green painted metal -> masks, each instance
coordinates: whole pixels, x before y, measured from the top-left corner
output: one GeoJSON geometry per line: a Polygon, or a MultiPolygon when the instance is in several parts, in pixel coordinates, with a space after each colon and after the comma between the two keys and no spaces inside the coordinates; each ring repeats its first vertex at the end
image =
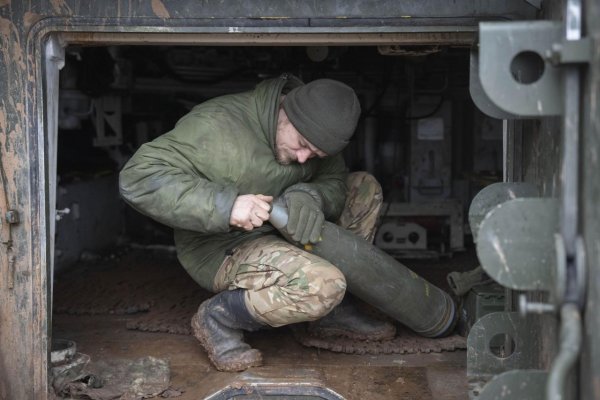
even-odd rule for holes
{"type": "Polygon", "coordinates": [[[506,287],[516,290],[555,290],[556,266],[555,235],[558,231],[558,219],[559,205],[557,199],[537,198],[525,198],[507,201],[489,212],[481,224],[479,231],[479,239],[477,243],[477,254],[482,266],[491,278],[506,287]]]}
{"type": "Polygon", "coordinates": [[[592,40],[588,37],[577,40],[573,40],[563,41],[562,43],[553,45],[549,59],[554,65],[565,64],[570,64],[589,63],[592,59],[593,53],[592,40]]]}
{"type": "Polygon", "coordinates": [[[547,54],[552,51],[553,44],[561,41],[561,24],[553,21],[530,21],[526,22],[494,23],[480,23],[480,57],[479,73],[483,89],[495,105],[505,112],[530,117],[561,115],[563,108],[563,100],[560,76],[560,70],[545,59],[547,54]],[[542,67],[543,72],[539,78],[524,82],[518,78],[530,74],[538,76],[542,67]]]}
{"type": "Polygon", "coordinates": [[[494,118],[501,119],[514,119],[519,117],[518,115],[507,112],[497,107],[483,89],[479,73],[479,51],[477,47],[472,47],[470,54],[469,85],[469,89],[471,97],[476,106],[485,114],[494,118]]]}
{"type": "Polygon", "coordinates": [[[539,192],[536,186],[530,183],[514,182],[500,182],[488,186],[483,189],[475,196],[470,205],[468,218],[474,242],[477,242],[479,230],[481,223],[490,210],[506,201],[518,198],[533,197],[539,197],[539,192]]]}
{"type": "MultiPolygon", "coordinates": [[[[1,114],[7,117],[2,156],[2,168],[9,178],[2,182],[7,204],[1,201],[3,211],[14,209],[26,223],[12,228],[12,249],[3,248],[0,262],[6,270],[8,260],[15,265],[18,279],[14,289],[0,289],[2,328],[0,342],[4,361],[15,368],[5,368],[0,380],[0,391],[10,398],[46,398],[47,314],[46,302],[47,234],[45,230],[51,215],[44,200],[48,195],[44,161],[47,157],[44,141],[48,136],[42,121],[43,109],[40,47],[48,32],[59,31],[96,32],[121,32],[123,43],[130,42],[126,35],[140,31],[169,32],[228,31],[230,26],[251,26],[257,32],[314,32],[319,30],[329,32],[430,31],[453,18],[452,28],[459,29],[461,20],[473,23],[465,29],[472,30],[478,19],[536,19],[532,3],[539,5],[540,1],[472,2],[456,2],[324,1],[320,2],[236,1],[223,8],[223,1],[205,1],[200,8],[196,0],[169,1],[85,2],[79,0],[33,1],[0,1],[0,16],[5,30],[1,40],[6,52],[0,58],[1,114]],[[418,13],[419,6],[426,13],[418,13]]],[[[585,126],[580,155],[581,171],[579,176],[581,197],[577,207],[588,255],[588,309],[600,302],[599,270],[600,250],[600,206],[600,182],[597,171],[600,167],[600,102],[593,100],[600,97],[600,58],[597,50],[592,56],[591,65],[583,79],[582,122],[585,126]]],[[[560,190],[554,178],[558,161],[551,136],[556,134],[556,120],[544,119],[539,129],[528,132],[524,164],[527,168],[525,179],[539,184],[545,195],[553,195],[560,190]]],[[[600,315],[595,312],[587,312],[582,364],[581,397],[587,399],[600,398],[600,341],[596,338],[600,327],[600,315]]],[[[586,32],[594,40],[600,32],[600,1],[584,0],[586,32]]],[[[562,1],[544,1],[542,10],[547,18],[561,18],[562,1]]],[[[531,330],[530,334],[555,328],[552,324],[531,330]]],[[[507,81],[494,77],[498,86],[506,86],[507,81]]],[[[5,232],[10,225],[3,223],[1,227],[5,232]]],[[[549,356],[552,349],[545,348],[544,352],[549,356]]],[[[521,94],[508,98],[512,102],[521,94]]],[[[498,62],[499,58],[495,56],[490,62],[498,62]]],[[[491,48],[501,47],[493,42],[491,48]]]]}
{"type": "Polygon", "coordinates": [[[580,354],[582,343],[582,330],[581,315],[577,306],[571,303],[567,303],[561,309],[560,344],[559,352],[552,364],[548,378],[546,389],[547,400],[564,400],[566,397],[568,375],[578,359],[580,354]]]}
{"type": "Polygon", "coordinates": [[[501,374],[493,378],[484,388],[479,397],[479,400],[504,400],[508,399],[531,400],[541,400],[545,398],[545,393],[544,389],[547,379],[547,372],[538,370],[512,370],[501,374]]]}
{"type": "Polygon", "coordinates": [[[580,200],[579,207],[580,231],[584,239],[586,250],[586,261],[581,262],[587,266],[587,275],[585,281],[587,286],[586,301],[586,311],[583,315],[584,328],[581,359],[578,365],[580,373],[579,386],[580,398],[585,399],[600,399],[600,343],[598,332],[600,332],[600,314],[597,307],[600,302],[600,228],[600,180],[597,175],[600,168],[599,150],[600,146],[600,102],[596,100],[600,98],[600,54],[598,50],[600,35],[600,3],[596,0],[585,0],[584,5],[584,26],[588,36],[596,41],[593,46],[595,51],[582,82],[582,86],[584,90],[582,106],[582,122],[583,128],[581,140],[582,144],[579,160],[581,166],[580,173],[580,200]]]}
{"type": "Polygon", "coordinates": [[[467,375],[469,379],[485,377],[489,379],[494,375],[513,369],[529,369],[538,367],[531,356],[538,338],[531,334],[533,318],[521,318],[518,313],[510,312],[497,312],[485,315],[474,324],[467,339],[467,375]],[[500,357],[492,352],[490,344],[504,347],[505,357],[500,357]],[[506,345],[502,342],[494,342],[499,335],[505,335],[511,339],[514,344],[506,345]]]}
{"type": "Polygon", "coordinates": [[[153,43],[157,36],[179,43],[196,33],[225,33],[230,40],[227,44],[266,43],[263,33],[352,33],[342,38],[350,43],[366,31],[379,37],[381,32],[401,33],[394,41],[406,38],[405,32],[432,32],[426,39],[438,43],[450,39],[446,44],[456,44],[457,38],[469,43],[481,20],[519,20],[535,18],[537,9],[521,0],[498,2],[465,0],[450,3],[446,1],[424,2],[416,0],[399,2],[386,0],[352,1],[325,0],[320,2],[270,0],[266,1],[240,0],[225,2],[218,0],[102,1],[60,0],[0,1],[0,108],[0,186],[0,214],[3,218],[9,210],[19,214],[23,224],[0,224],[0,266],[5,271],[14,271],[14,284],[0,286],[0,318],[2,322],[0,333],[0,393],[11,399],[43,399],[48,397],[48,360],[51,323],[50,267],[52,260],[50,249],[51,237],[49,227],[54,216],[49,200],[52,196],[52,157],[48,150],[48,140],[54,133],[48,124],[46,104],[58,103],[58,96],[47,98],[44,67],[49,61],[44,54],[44,45],[50,34],[58,32],[68,47],[80,40],[92,45],[122,44],[144,45],[153,43]],[[236,35],[245,29],[253,35],[236,35]],[[144,40],[139,33],[150,33],[144,40]]]}
{"type": "MultiPolygon", "coordinates": [[[[463,316],[466,312],[466,319],[464,328],[467,334],[474,324],[485,315],[496,312],[504,312],[505,308],[505,289],[501,286],[495,283],[490,283],[486,284],[481,284],[474,287],[466,294],[463,304],[463,316]]],[[[460,324],[458,329],[462,328],[460,324]]]]}
{"type": "MultiPolygon", "coordinates": [[[[349,292],[405,325],[422,336],[431,337],[443,336],[451,332],[456,316],[456,311],[454,302],[447,293],[428,282],[386,253],[357,235],[330,222],[325,222],[321,234],[321,241],[312,246],[311,252],[329,261],[342,271],[346,279],[349,292]]],[[[270,219],[271,224],[281,231],[286,226],[288,217],[285,203],[280,199],[273,202],[270,219]]]]}

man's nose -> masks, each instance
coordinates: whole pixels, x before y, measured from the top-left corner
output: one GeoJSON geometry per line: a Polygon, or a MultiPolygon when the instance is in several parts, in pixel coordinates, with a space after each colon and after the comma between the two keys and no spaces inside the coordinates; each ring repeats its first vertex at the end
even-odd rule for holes
{"type": "Polygon", "coordinates": [[[301,149],[296,152],[297,162],[301,164],[307,161],[312,155],[312,151],[309,149],[301,149]]]}

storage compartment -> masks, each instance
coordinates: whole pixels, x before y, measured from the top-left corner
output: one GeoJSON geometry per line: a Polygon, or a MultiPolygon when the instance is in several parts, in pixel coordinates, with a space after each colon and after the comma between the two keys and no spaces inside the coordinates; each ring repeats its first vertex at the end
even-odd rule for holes
{"type": "MultiPolygon", "coordinates": [[[[77,341],[77,349],[95,361],[152,356],[170,360],[171,387],[185,391],[181,398],[197,399],[235,386],[228,374],[216,372],[189,329],[189,318],[202,300],[211,296],[192,281],[177,261],[171,230],[137,212],[118,198],[118,172],[138,147],[166,132],[196,104],[216,96],[249,90],[262,80],[289,72],[307,81],[325,77],[342,81],[354,88],[361,100],[362,114],[356,134],[343,154],[350,171],[370,171],[382,184],[385,201],[375,244],[433,283],[448,291],[445,276],[452,271],[467,271],[477,265],[465,215],[472,197],[485,185],[502,180],[502,124],[478,112],[469,95],[469,48],[415,46],[409,53],[387,51],[385,46],[234,47],[134,46],[87,47],[69,46],[66,50],[66,64],[60,76],[56,236],[55,255],[53,336],[77,341]]],[[[343,348],[349,354],[302,346],[295,338],[295,331],[286,327],[247,334],[249,342],[264,353],[265,366],[236,375],[238,380],[255,383],[254,391],[268,398],[292,394],[301,398],[336,398],[334,392],[348,399],[379,399],[408,398],[463,399],[467,390],[464,342],[415,342],[396,340],[389,345],[355,344],[343,348]],[[259,385],[274,382],[286,388],[278,392],[259,385]],[[295,381],[303,382],[309,390],[289,391],[295,381]]],[[[236,398],[257,398],[239,393],[236,398]]]]}

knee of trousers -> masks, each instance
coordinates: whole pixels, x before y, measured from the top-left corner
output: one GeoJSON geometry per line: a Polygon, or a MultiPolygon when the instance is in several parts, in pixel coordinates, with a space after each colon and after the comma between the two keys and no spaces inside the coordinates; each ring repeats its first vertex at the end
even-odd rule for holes
{"type": "Polygon", "coordinates": [[[367,194],[367,198],[371,198],[378,195],[381,195],[382,191],[381,185],[373,175],[365,171],[357,171],[349,174],[347,178],[346,184],[349,192],[352,193],[354,188],[359,188],[358,192],[363,194],[367,194]]]}
{"type": "Polygon", "coordinates": [[[309,321],[319,319],[327,314],[342,301],[346,290],[346,281],[342,272],[335,266],[327,262],[312,264],[305,267],[306,283],[295,293],[296,297],[296,302],[295,307],[300,313],[306,317],[303,319],[309,321]]]}
{"type": "Polygon", "coordinates": [[[299,268],[284,285],[273,285],[261,291],[247,290],[247,306],[252,315],[258,320],[273,327],[315,320],[324,316],[342,301],[346,290],[346,279],[340,270],[324,260],[322,262],[310,263],[299,268]]]}

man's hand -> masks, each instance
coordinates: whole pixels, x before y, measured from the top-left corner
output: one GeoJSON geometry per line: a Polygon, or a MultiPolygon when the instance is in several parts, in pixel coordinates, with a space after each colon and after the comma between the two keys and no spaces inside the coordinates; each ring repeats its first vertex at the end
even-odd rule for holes
{"type": "Polygon", "coordinates": [[[324,221],[324,214],[316,200],[311,195],[303,191],[298,190],[294,191],[290,191],[284,194],[289,214],[288,224],[285,228],[287,232],[293,240],[302,244],[313,243],[318,242],[324,221]]]}
{"type": "Polygon", "coordinates": [[[269,213],[273,197],[259,194],[257,195],[250,194],[246,195],[242,195],[237,197],[233,205],[230,218],[230,225],[239,228],[250,231],[256,227],[262,226],[264,221],[269,220],[269,213]]]}

